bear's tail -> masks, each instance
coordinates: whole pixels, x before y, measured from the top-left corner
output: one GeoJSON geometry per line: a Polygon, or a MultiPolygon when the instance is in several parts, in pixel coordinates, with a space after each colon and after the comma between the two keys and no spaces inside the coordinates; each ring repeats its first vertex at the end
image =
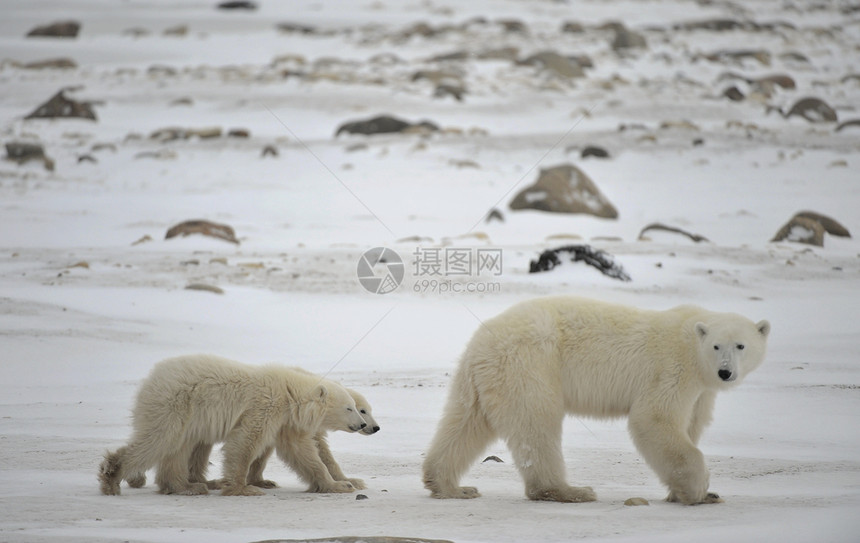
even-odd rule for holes
{"type": "Polygon", "coordinates": [[[101,492],[106,495],[120,495],[120,483],[122,479],[122,460],[125,454],[126,447],[122,447],[115,452],[106,451],[104,459],[100,465],[98,477],[100,484],[101,492]]]}

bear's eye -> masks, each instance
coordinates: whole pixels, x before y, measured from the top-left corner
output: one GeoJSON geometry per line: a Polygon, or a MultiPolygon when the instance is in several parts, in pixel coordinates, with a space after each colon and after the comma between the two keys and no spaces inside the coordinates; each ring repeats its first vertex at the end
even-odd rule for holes
{"type": "Polygon", "coordinates": [[[721,348],[717,345],[714,345],[714,350],[717,351],[721,348]]]}
{"type": "Polygon", "coordinates": [[[366,410],[362,409],[360,411],[361,414],[365,414],[367,413],[366,410]]]}
{"type": "Polygon", "coordinates": [[[350,407],[348,407],[347,410],[348,412],[352,412],[354,410],[350,407]]]}
{"type": "Polygon", "coordinates": [[[743,350],[745,347],[746,346],[742,344],[738,344],[737,347],[738,350],[743,350]]]}

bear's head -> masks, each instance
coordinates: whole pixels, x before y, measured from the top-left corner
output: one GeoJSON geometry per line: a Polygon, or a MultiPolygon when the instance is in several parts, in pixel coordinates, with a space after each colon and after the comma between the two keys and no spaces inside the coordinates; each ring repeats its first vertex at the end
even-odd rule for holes
{"type": "Polygon", "coordinates": [[[360,431],[367,427],[367,423],[360,413],[353,398],[345,388],[338,384],[333,382],[327,381],[325,387],[327,389],[326,402],[326,413],[324,421],[321,429],[334,431],[338,430],[350,432],[355,432],[360,431]]]}
{"type": "Polygon", "coordinates": [[[708,318],[695,324],[695,330],[698,341],[699,361],[703,363],[706,372],[705,379],[708,384],[716,386],[724,386],[738,383],[748,374],[761,364],[765,355],[767,337],[770,331],[770,323],[765,320],[755,323],[741,316],[732,314],[714,314],[708,318]]]}
{"type": "Polygon", "coordinates": [[[347,388],[348,392],[355,402],[358,411],[366,422],[367,426],[361,430],[361,433],[367,435],[371,435],[379,431],[380,427],[373,417],[372,414],[372,409],[370,405],[363,395],[351,389],[347,388]]]}

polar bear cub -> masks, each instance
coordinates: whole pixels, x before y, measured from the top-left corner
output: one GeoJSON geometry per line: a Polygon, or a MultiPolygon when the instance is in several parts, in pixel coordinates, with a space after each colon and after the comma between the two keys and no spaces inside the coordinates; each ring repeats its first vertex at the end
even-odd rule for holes
{"type": "Polygon", "coordinates": [[[423,465],[423,482],[435,498],[473,498],[480,495],[474,487],[461,487],[458,482],[469,466],[495,437],[505,439],[525,484],[526,495],[531,499],[571,502],[595,501],[596,495],[590,487],[573,487],[566,484],[561,445],[562,422],[566,413],[599,418],[627,417],[630,434],[639,451],[669,490],[668,500],[688,504],[722,502],[718,495],[709,492],[709,474],[697,442],[711,420],[716,393],[737,384],[763,362],[770,325],[766,320],[755,323],[737,314],[711,312],[695,306],[681,306],[665,311],[651,311],[574,297],[551,297],[524,302],[488,321],[474,333],[452,379],[444,413],[423,465]]]}
{"type": "MultiPolygon", "coordinates": [[[[160,492],[168,494],[204,494],[208,492],[206,482],[190,477],[192,470],[189,464],[194,448],[201,444],[224,442],[224,464],[222,495],[260,495],[262,491],[246,482],[250,464],[282,434],[288,435],[300,457],[296,461],[311,469],[325,469],[317,453],[313,438],[323,426],[357,432],[367,425],[344,387],[324,385],[317,376],[279,366],[251,366],[210,355],[194,355],[174,358],[158,363],[141,385],[133,412],[133,435],[127,446],[106,454],[99,473],[102,493],[110,495],[120,494],[120,481],[127,478],[133,481],[151,467],[157,466],[156,481],[160,492]]],[[[349,492],[355,489],[347,480],[334,485],[334,491],[349,492]]]]}

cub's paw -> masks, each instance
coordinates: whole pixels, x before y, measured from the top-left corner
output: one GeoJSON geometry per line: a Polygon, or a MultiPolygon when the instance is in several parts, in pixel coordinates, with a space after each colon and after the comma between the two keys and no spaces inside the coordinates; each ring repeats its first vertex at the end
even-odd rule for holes
{"type": "Polygon", "coordinates": [[[451,490],[446,492],[434,491],[431,493],[431,497],[438,499],[473,499],[481,496],[476,487],[456,487],[451,490]]]}
{"type": "Polygon", "coordinates": [[[671,491],[665,500],[669,502],[682,503],[686,505],[713,504],[726,502],[717,494],[710,492],[705,495],[703,499],[692,499],[686,494],[681,492],[671,491]]]}
{"type": "Polygon", "coordinates": [[[229,485],[225,484],[222,489],[221,494],[223,496],[260,496],[266,494],[261,490],[251,485],[237,486],[229,485]]]}
{"type": "Polygon", "coordinates": [[[591,487],[579,487],[565,486],[560,488],[538,489],[531,489],[527,490],[527,494],[528,498],[535,500],[554,501],[568,503],[579,503],[596,501],[596,495],[591,487]]]}
{"type": "Polygon", "coordinates": [[[725,503],[725,500],[721,498],[718,494],[709,492],[701,503],[704,504],[725,503]]]}
{"type": "Polygon", "coordinates": [[[224,479],[214,479],[206,481],[207,488],[210,490],[221,490],[224,485],[224,479]]]}
{"type": "Polygon", "coordinates": [[[322,492],[335,493],[347,493],[354,492],[357,488],[349,481],[335,481],[326,489],[322,492]]]}
{"type": "Polygon", "coordinates": [[[273,481],[269,480],[259,480],[257,481],[249,482],[249,484],[260,488],[267,489],[273,489],[278,487],[277,483],[273,481]]]}

